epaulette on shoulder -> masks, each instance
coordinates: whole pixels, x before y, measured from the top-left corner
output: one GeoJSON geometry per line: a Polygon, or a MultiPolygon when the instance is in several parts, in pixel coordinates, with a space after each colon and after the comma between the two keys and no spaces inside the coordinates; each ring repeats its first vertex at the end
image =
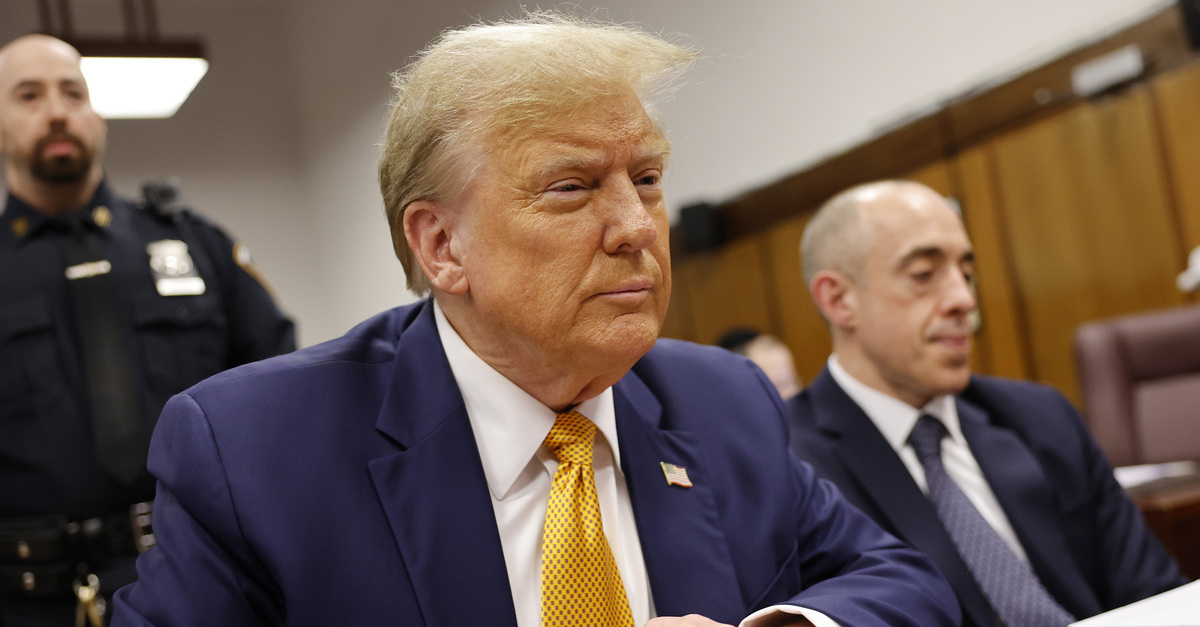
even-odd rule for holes
{"type": "Polygon", "coordinates": [[[147,182],[142,187],[142,195],[141,204],[142,208],[161,219],[174,222],[182,219],[190,214],[190,209],[183,203],[178,180],[173,177],[168,179],[147,182]]]}

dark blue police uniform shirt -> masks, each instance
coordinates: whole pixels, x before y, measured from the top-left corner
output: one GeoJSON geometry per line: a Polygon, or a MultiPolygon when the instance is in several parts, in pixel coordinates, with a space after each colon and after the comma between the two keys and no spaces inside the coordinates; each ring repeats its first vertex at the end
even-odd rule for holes
{"type": "MultiPolygon", "coordinates": [[[[154,498],[154,479],[144,472],[131,488],[116,482],[99,467],[92,451],[87,394],[70,287],[64,273],[64,243],[71,234],[11,194],[0,219],[0,518],[60,514],[76,519],[123,511],[129,504],[154,498]]],[[[186,211],[173,214],[151,210],[114,195],[103,182],[90,202],[76,213],[98,237],[117,289],[123,329],[132,351],[139,400],[147,429],[151,429],[168,397],[211,375],[237,365],[294,350],[293,323],[280,312],[263,286],[235,260],[236,246],[219,228],[186,211]],[[204,284],[203,294],[163,295],[157,285],[147,245],[166,240],[183,240],[204,284]]]]}

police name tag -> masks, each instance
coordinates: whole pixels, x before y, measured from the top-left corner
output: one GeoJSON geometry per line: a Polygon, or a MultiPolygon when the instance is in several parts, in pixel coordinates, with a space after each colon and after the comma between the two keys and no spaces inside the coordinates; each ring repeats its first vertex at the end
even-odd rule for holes
{"type": "Polygon", "coordinates": [[[202,295],[207,288],[188,252],[188,244],[179,240],[160,240],[147,245],[147,252],[150,257],[150,267],[155,280],[156,289],[161,296],[202,295]]]}

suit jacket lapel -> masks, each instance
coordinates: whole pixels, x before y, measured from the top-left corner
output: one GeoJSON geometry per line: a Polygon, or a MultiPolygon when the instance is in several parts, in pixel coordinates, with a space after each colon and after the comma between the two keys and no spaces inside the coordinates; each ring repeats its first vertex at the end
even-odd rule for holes
{"type": "Polygon", "coordinates": [[[397,452],[370,461],[369,470],[407,570],[426,625],[430,627],[481,624],[516,627],[515,612],[499,535],[482,466],[464,405],[438,337],[431,306],[428,302],[406,330],[399,330],[392,383],[384,400],[377,423],[377,430],[397,444],[397,452]]]}
{"type": "Polygon", "coordinates": [[[900,536],[931,559],[951,584],[966,614],[979,626],[993,623],[993,612],[943,526],[934,509],[894,450],[867,415],[837,384],[826,370],[810,386],[815,425],[829,438],[834,453],[840,458],[866,494],[900,536]]]}
{"type": "Polygon", "coordinates": [[[744,616],[745,602],[741,597],[731,558],[721,527],[712,488],[718,479],[706,474],[702,452],[688,432],[660,430],[661,405],[647,387],[632,372],[613,387],[622,470],[625,475],[656,611],[659,616],[678,616],[695,613],[735,623],[744,616]],[[667,484],[660,462],[665,461],[686,468],[694,487],[688,488],[667,484]]]}
{"type": "Polygon", "coordinates": [[[1011,430],[991,424],[987,414],[980,408],[960,398],[957,405],[962,431],[982,471],[1016,533],[1040,581],[1066,609],[1099,608],[1098,602],[1087,588],[1077,583],[1087,581],[1072,559],[1056,515],[1058,508],[1049,487],[1051,483],[1025,443],[1011,430]]]}

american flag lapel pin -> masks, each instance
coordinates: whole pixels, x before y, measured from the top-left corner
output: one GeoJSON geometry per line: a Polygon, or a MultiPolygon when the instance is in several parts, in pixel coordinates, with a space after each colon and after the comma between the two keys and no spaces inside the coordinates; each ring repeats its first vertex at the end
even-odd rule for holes
{"type": "Polygon", "coordinates": [[[677,485],[685,488],[689,488],[693,485],[687,474],[686,468],[665,462],[659,462],[662,469],[668,485],[677,485]]]}

